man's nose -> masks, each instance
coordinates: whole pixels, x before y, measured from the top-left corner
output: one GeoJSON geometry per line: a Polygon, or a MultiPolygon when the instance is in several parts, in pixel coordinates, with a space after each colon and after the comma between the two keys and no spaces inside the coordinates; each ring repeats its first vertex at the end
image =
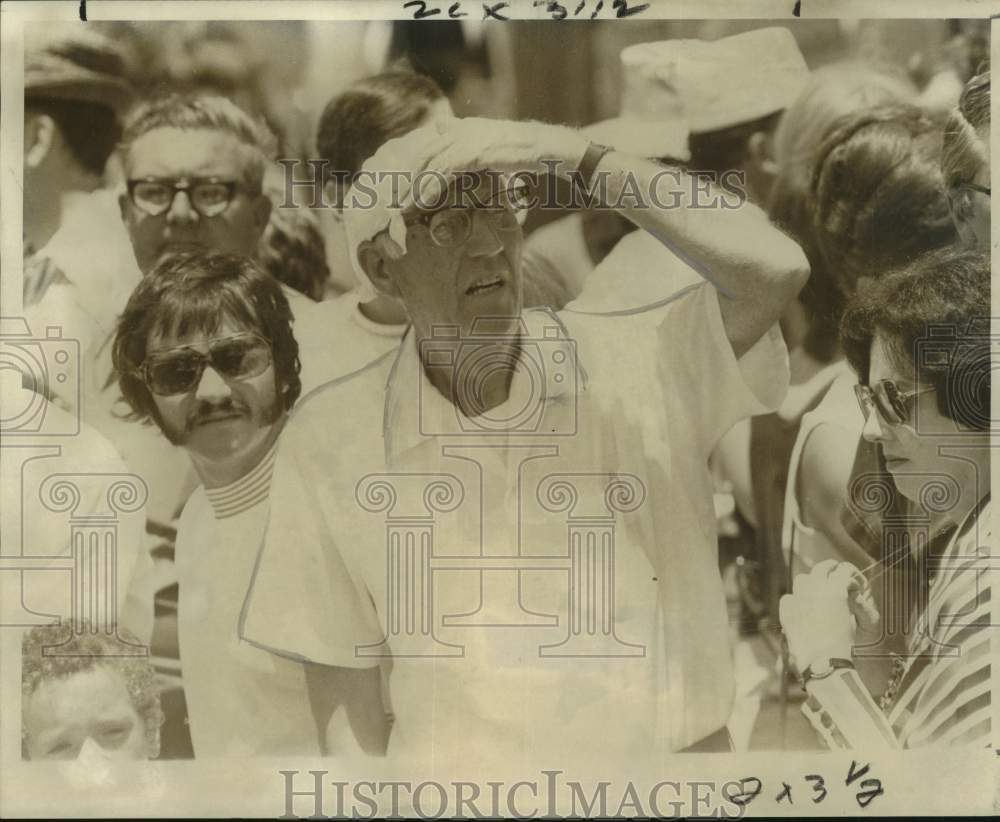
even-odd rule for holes
{"type": "Polygon", "coordinates": [[[167,213],[167,222],[173,224],[179,224],[188,223],[196,221],[198,216],[196,211],[192,207],[190,199],[186,191],[181,190],[175,192],[170,208],[167,213]]]}
{"type": "Polygon", "coordinates": [[[862,435],[865,440],[870,443],[877,443],[885,440],[886,430],[887,426],[882,420],[876,408],[872,408],[864,424],[862,431],[862,435]]]}
{"type": "Polygon", "coordinates": [[[471,233],[466,245],[466,253],[471,257],[486,256],[493,256],[503,251],[503,244],[496,229],[488,215],[475,211],[473,212],[471,233]]]}
{"type": "Polygon", "coordinates": [[[90,761],[105,761],[112,758],[106,750],[89,735],[81,746],[77,756],[77,760],[90,761]]]}
{"type": "Polygon", "coordinates": [[[230,396],[232,393],[229,383],[210,365],[206,365],[196,388],[196,398],[200,400],[206,400],[217,399],[230,396]]]}

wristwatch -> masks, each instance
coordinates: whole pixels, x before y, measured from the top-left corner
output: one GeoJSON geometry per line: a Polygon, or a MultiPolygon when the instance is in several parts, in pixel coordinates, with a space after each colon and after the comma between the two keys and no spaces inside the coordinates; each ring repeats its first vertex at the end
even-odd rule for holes
{"type": "Polygon", "coordinates": [[[576,192],[580,197],[582,202],[587,202],[592,181],[598,165],[603,157],[613,150],[611,147],[591,142],[583,156],[574,179],[576,192]]]}
{"type": "Polygon", "coordinates": [[[833,675],[834,672],[839,669],[852,669],[855,667],[853,661],[841,658],[830,658],[827,662],[827,666],[818,670],[814,670],[812,666],[808,666],[801,672],[800,681],[802,687],[804,690],[809,681],[825,679],[833,675]]]}

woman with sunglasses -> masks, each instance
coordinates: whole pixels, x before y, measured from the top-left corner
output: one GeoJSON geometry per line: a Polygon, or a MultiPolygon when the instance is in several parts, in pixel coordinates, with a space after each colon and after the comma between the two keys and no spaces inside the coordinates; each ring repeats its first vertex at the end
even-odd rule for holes
{"type": "Polygon", "coordinates": [[[870,592],[887,568],[886,560],[866,568],[826,560],[795,580],[794,593],[781,599],[781,623],[809,698],[803,710],[826,741],[834,747],[914,747],[926,745],[987,745],[990,738],[990,693],[988,548],[990,544],[990,277],[988,256],[954,247],[929,254],[873,283],[855,298],[842,321],[842,336],[847,358],[860,378],[856,394],[865,417],[864,438],[878,445],[897,489],[932,514],[951,521],[954,533],[942,552],[927,549],[925,540],[889,562],[906,564],[913,606],[906,650],[895,660],[894,675],[878,701],[865,690],[854,669],[851,652],[859,643],[858,631],[875,631],[880,620],[870,592]]]}

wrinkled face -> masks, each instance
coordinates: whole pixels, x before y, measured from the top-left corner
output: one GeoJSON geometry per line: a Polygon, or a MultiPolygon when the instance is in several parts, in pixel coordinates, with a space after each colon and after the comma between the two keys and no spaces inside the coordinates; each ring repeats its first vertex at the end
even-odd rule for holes
{"type": "Polygon", "coordinates": [[[941,449],[953,444],[969,445],[969,436],[957,433],[957,423],[939,411],[936,392],[915,384],[914,368],[901,369],[890,355],[881,336],[876,334],[871,350],[869,384],[874,386],[879,380],[892,379],[904,394],[922,389],[921,393],[906,400],[907,420],[904,424],[888,424],[876,409],[870,413],[863,429],[863,436],[867,441],[878,443],[885,459],[887,468],[901,494],[916,502],[921,502],[921,492],[928,492],[928,484],[934,482],[934,477],[946,475],[959,484],[963,481],[966,468],[960,460],[942,454],[941,449]]]}
{"type": "Polygon", "coordinates": [[[87,757],[116,760],[148,759],[144,723],[132,704],[125,682],[119,673],[107,667],[98,666],[89,670],[45,682],[31,695],[23,712],[28,754],[32,760],[66,760],[87,757]]]}
{"type": "MultiPolygon", "coordinates": [[[[153,392],[159,425],[172,444],[183,446],[198,457],[214,463],[237,464],[250,460],[266,448],[273,429],[283,413],[273,360],[268,357],[269,363],[262,371],[251,376],[237,377],[224,375],[225,367],[207,364],[189,391],[164,396],[153,392]]],[[[225,317],[214,333],[199,331],[180,336],[152,334],[148,342],[147,357],[162,358],[165,352],[173,353],[188,348],[206,355],[210,349],[210,341],[218,341],[247,330],[225,317]]],[[[233,357],[226,353],[227,362],[233,362],[233,357]]]]}
{"type": "MultiPolygon", "coordinates": [[[[430,337],[434,326],[458,326],[463,337],[470,335],[477,320],[500,317],[505,319],[500,325],[491,322],[490,333],[499,333],[502,327],[508,327],[521,311],[521,275],[520,262],[523,234],[514,212],[507,206],[462,209],[455,197],[449,197],[449,206],[434,212],[419,212],[407,219],[406,253],[401,259],[384,261],[385,274],[404,304],[419,337],[430,337]],[[433,239],[432,230],[439,239],[454,240],[455,244],[444,247],[433,239]],[[449,215],[448,211],[461,211],[461,216],[449,215]]],[[[477,202],[496,203],[499,194],[487,183],[475,191],[477,202]]]]}
{"type": "Polygon", "coordinates": [[[170,127],[153,129],[135,140],[125,158],[127,180],[132,181],[158,181],[180,185],[212,180],[235,186],[227,206],[219,213],[206,216],[198,211],[213,211],[219,197],[210,191],[203,202],[192,189],[166,194],[170,204],[163,213],[153,215],[136,204],[135,195],[123,194],[120,201],[123,220],[129,233],[137,262],[143,273],[148,273],[161,258],[181,250],[203,249],[234,253],[252,258],[270,212],[269,200],[260,192],[260,186],[250,187],[247,180],[248,154],[251,150],[231,134],[206,129],[186,130],[170,127]]]}
{"type": "Polygon", "coordinates": [[[971,180],[965,181],[974,184],[976,188],[960,185],[952,186],[949,192],[949,202],[953,219],[962,242],[969,247],[988,252],[990,245],[990,195],[981,189],[990,189],[991,168],[989,147],[989,132],[981,130],[978,134],[981,149],[979,153],[982,161],[976,174],[971,180]]]}

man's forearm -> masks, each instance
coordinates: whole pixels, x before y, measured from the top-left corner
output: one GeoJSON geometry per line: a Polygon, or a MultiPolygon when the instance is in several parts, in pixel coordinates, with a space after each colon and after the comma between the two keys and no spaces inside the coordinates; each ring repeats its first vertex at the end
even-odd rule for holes
{"type": "Polygon", "coordinates": [[[710,190],[686,172],[612,151],[600,159],[590,187],[600,206],[614,208],[660,240],[730,299],[760,302],[763,296],[783,305],[800,290],[808,276],[809,267],[803,251],[794,241],[772,226],[759,208],[746,202],[736,205],[733,194],[717,188],[710,190]]]}

